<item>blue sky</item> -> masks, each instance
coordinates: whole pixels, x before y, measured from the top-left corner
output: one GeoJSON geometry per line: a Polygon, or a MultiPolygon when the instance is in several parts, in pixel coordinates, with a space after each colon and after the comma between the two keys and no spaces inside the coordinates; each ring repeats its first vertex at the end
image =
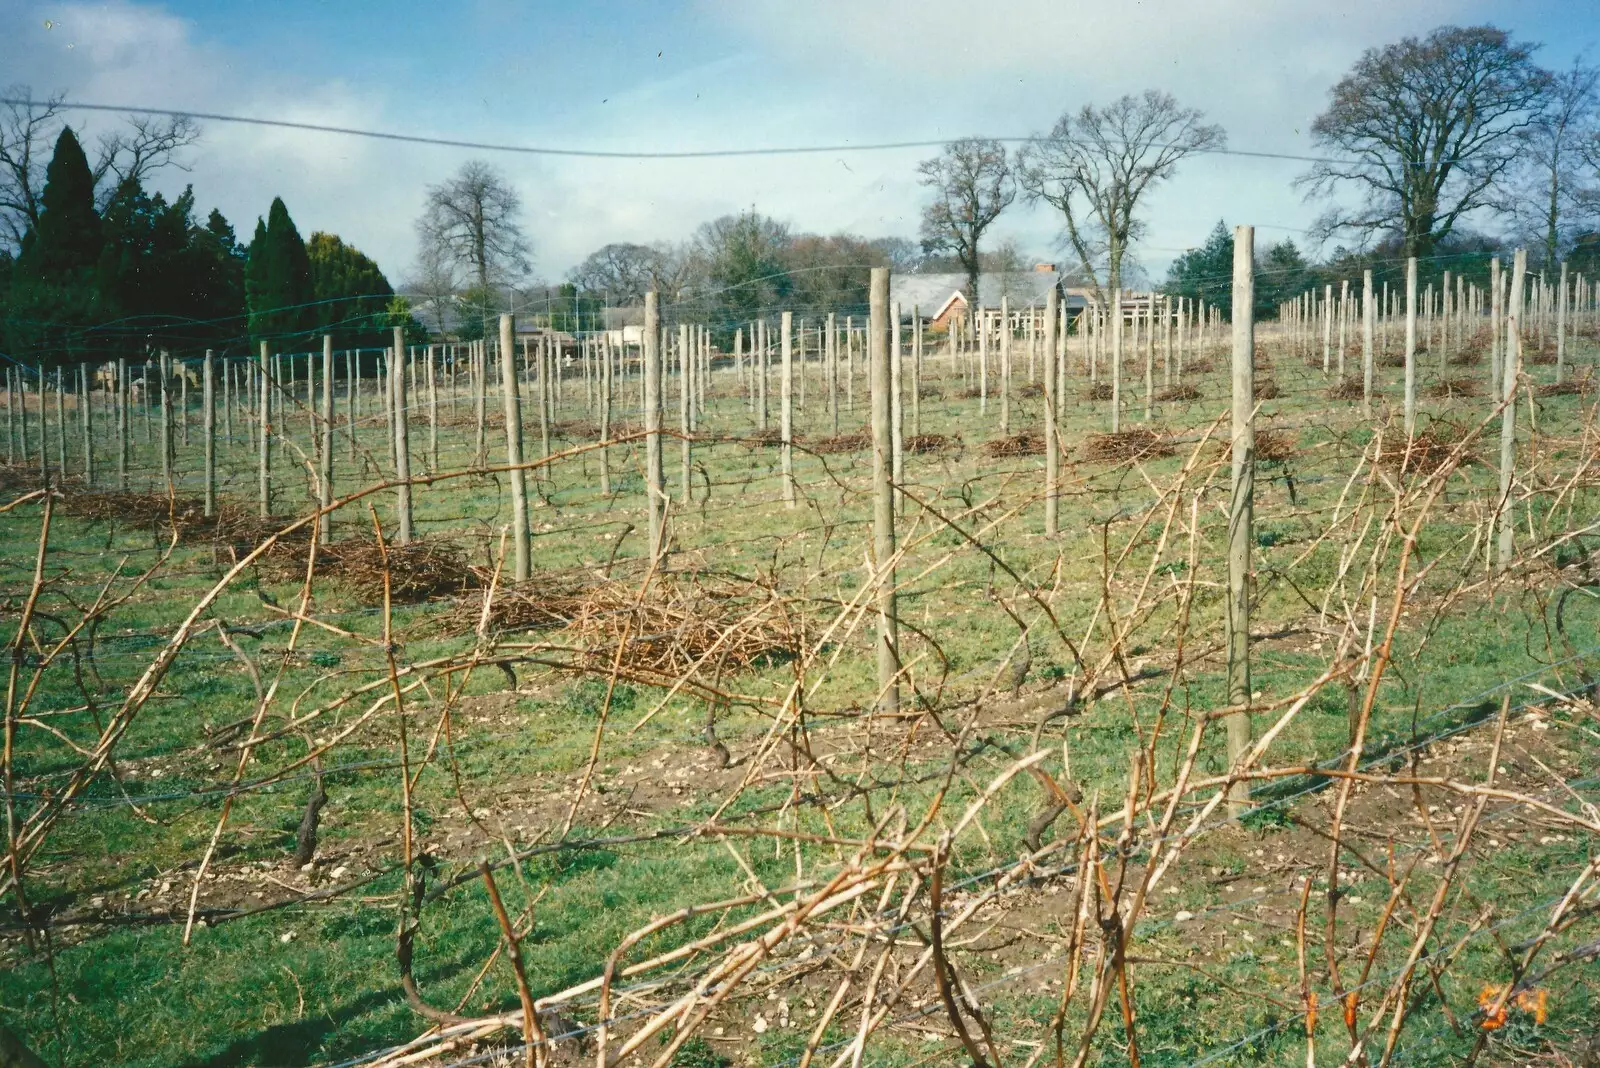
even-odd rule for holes
{"type": "MultiPolygon", "coordinates": [[[[1234,0],[1179,0],[1115,5],[1008,0],[871,3],[863,0],[522,3],[494,0],[457,4],[342,2],[17,3],[0,0],[0,79],[83,100],[224,112],[488,141],[606,149],[686,149],[936,139],[972,134],[1015,135],[1045,130],[1063,110],[1151,87],[1165,89],[1226,127],[1232,148],[1293,153],[1310,150],[1306,131],[1331,85],[1366,48],[1445,23],[1491,22],[1544,45],[1542,61],[1561,66],[1600,43],[1595,3],[1355,0],[1333,5],[1234,0]]],[[[752,206],[807,231],[914,236],[922,197],[914,178],[917,150],[731,160],[663,161],[564,160],[379,143],[330,135],[212,125],[189,160],[190,172],[164,175],[162,186],[194,181],[202,207],[218,206],[247,234],[274,194],[283,195],[302,231],[331,230],[376,257],[394,281],[404,279],[416,248],[412,226],[426,190],[476,154],[501,168],[522,193],[539,276],[557,279],[586,254],[608,241],[681,240],[708,218],[752,206]]],[[[1200,242],[1217,219],[1257,224],[1262,242],[1293,235],[1317,214],[1290,186],[1299,164],[1213,156],[1191,161],[1148,201],[1148,237],[1136,252],[1145,269],[1159,276],[1173,255],[1200,242]]],[[[1040,257],[1059,258],[1054,217],[1018,206],[993,231],[1040,257]]],[[[74,116],[92,135],[115,122],[110,116],[74,116]]]]}

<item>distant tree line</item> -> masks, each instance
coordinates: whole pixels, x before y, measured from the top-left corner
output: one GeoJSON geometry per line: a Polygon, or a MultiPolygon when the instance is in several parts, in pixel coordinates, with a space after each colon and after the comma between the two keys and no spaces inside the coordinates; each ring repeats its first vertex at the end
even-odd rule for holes
{"type": "MultiPolygon", "coordinates": [[[[241,353],[264,339],[279,352],[312,347],[322,333],[333,334],[339,347],[384,345],[395,322],[420,331],[374,261],[332,234],[314,233],[303,241],[282,199],[275,199],[247,245],[239,243],[233,225],[215,208],[200,218],[192,185],[173,199],[147,188],[147,180],[199,137],[189,120],[131,122],[126,130],[102,138],[94,165],[72,127],[57,122],[57,103],[48,100],[9,106],[0,119],[0,347],[10,359],[29,365],[147,356],[163,348],[181,356],[211,348],[241,353]]],[[[26,90],[13,87],[7,96],[31,100],[26,90]]]]}

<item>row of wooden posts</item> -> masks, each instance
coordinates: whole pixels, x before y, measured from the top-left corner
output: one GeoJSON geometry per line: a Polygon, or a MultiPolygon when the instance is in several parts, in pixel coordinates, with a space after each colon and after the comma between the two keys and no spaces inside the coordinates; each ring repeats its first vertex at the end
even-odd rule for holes
{"type": "MultiPolygon", "coordinates": [[[[498,369],[505,430],[505,475],[511,495],[510,541],[514,580],[525,580],[532,570],[527,484],[530,469],[548,458],[561,385],[563,352],[546,338],[517,350],[513,316],[500,316],[496,344],[408,349],[398,328],[384,363],[372,417],[385,419],[396,509],[395,538],[403,544],[413,538],[410,418],[419,369],[429,415],[429,472],[438,472],[439,384],[444,375],[451,411],[457,406],[459,373],[465,370],[473,411],[475,468],[490,467],[486,425],[489,382],[498,369]],[[522,400],[525,384],[535,388],[542,442],[539,462],[524,455],[522,400]]],[[[1060,533],[1060,414],[1072,361],[1068,340],[1077,324],[1081,363],[1093,380],[1104,364],[1119,383],[1125,325],[1144,352],[1147,390],[1153,376],[1154,339],[1160,326],[1168,373],[1180,373],[1184,352],[1201,353],[1224,327],[1214,310],[1151,299],[1125,316],[1120,294],[1071,323],[1054,289],[1040,316],[1030,312],[1021,331],[1003,303],[1000,318],[976,315],[951,331],[944,351],[952,365],[987,385],[990,332],[997,333],[1002,425],[1008,428],[1014,333],[1026,339],[1030,379],[1043,378],[1044,532],[1060,533]]],[[[924,357],[921,315],[911,313],[910,387],[902,379],[906,356],[898,307],[890,305],[888,269],[873,269],[865,331],[829,315],[817,338],[829,414],[836,428],[842,390],[846,408],[854,405],[857,351],[865,353],[872,447],[873,536],[870,559],[877,612],[878,708],[897,711],[902,673],[896,619],[896,517],[903,505],[903,397],[910,395],[915,414],[924,357]]],[[[1228,693],[1233,713],[1226,717],[1230,756],[1237,758],[1249,744],[1248,578],[1253,537],[1255,370],[1253,228],[1236,228],[1231,331],[1232,471],[1228,537],[1228,693]]],[[[707,330],[680,323],[675,341],[661,325],[658,294],[646,296],[638,358],[645,453],[644,476],[651,554],[659,562],[669,550],[672,504],[664,476],[665,397],[669,349],[675,348],[681,461],[680,503],[689,500],[693,440],[704,414],[714,355],[707,330]]],[[[235,409],[241,410],[257,460],[259,504],[263,516],[272,510],[273,440],[288,436],[299,395],[294,357],[275,356],[263,342],[256,360],[199,360],[206,514],[215,514],[217,415],[226,441],[233,442],[235,409]]],[[[175,427],[173,410],[186,410],[192,372],[161,353],[151,375],[135,380],[125,359],[102,378],[87,366],[55,371],[55,467],[67,470],[66,373],[75,376],[84,479],[95,483],[93,417],[96,377],[114,396],[117,485],[127,485],[135,382],[155,383],[157,418],[149,396],[142,397],[147,441],[154,421],[166,483],[173,482],[175,444],[188,439],[188,418],[175,427]]],[[[1499,495],[1493,514],[1495,564],[1504,568],[1513,556],[1512,494],[1516,435],[1516,394],[1528,293],[1525,252],[1518,250],[1503,286],[1498,260],[1493,263],[1489,311],[1496,391],[1502,411],[1499,495]]],[[[326,521],[334,510],[335,360],[332,338],[324,338],[319,372],[308,358],[304,410],[313,444],[315,494],[326,521]]],[[[796,506],[794,410],[803,389],[804,332],[787,311],[778,318],[779,428],[784,502],[796,506]]],[[[615,380],[630,367],[631,352],[597,338],[579,352],[587,409],[599,415],[599,442],[613,439],[615,380]]],[[[732,365],[760,427],[767,427],[770,342],[765,321],[736,332],[732,365]]],[[[1327,340],[1333,319],[1349,313],[1325,290],[1321,304],[1304,297],[1283,310],[1291,343],[1305,350],[1318,325],[1327,340]]],[[[1406,432],[1414,435],[1418,313],[1414,259],[1408,266],[1405,306],[1406,432]]],[[[1443,346],[1464,344],[1483,303],[1465,287],[1432,318],[1443,346]]],[[[31,433],[19,375],[7,374],[8,448],[27,462],[31,433]]],[[[346,427],[351,458],[357,457],[355,427],[362,421],[361,354],[346,352],[346,427]]],[[[1364,278],[1361,307],[1363,368],[1369,400],[1377,303],[1369,272],[1364,278]]],[[[1564,295],[1541,305],[1561,348],[1572,318],[1564,295]]],[[[47,479],[50,471],[48,406],[37,390],[37,454],[47,479]]],[[[602,488],[609,492],[606,446],[600,445],[602,488]]],[[[1584,307],[1593,315],[1593,288],[1584,307]]]]}

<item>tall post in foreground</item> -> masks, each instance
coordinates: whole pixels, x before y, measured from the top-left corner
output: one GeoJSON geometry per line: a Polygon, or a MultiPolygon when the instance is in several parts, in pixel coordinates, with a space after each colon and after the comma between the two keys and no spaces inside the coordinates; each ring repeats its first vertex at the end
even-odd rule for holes
{"type": "MultiPolygon", "coordinates": [[[[411,544],[412,536],[412,506],[409,463],[408,402],[405,361],[406,353],[403,328],[397,325],[393,330],[393,356],[390,366],[390,395],[393,411],[395,471],[397,484],[397,542],[401,545],[411,544]]],[[[510,362],[505,358],[507,354],[502,352],[503,362],[510,362]]]]}
{"type": "MultiPolygon", "coordinates": [[[[117,474],[117,487],[119,491],[126,491],[130,455],[129,398],[129,376],[127,360],[120,357],[117,362],[114,409],[116,436],[117,474]]],[[[23,460],[26,461],[26,410],[24,406],[23,413],[23,460]]]]}
{"type": "Polygon", "coordinates": [[[1559,286],[1556,296],[1556,363],[1555,380],[1557,384],[1563,383],[1564,375],[1567,323],[1568,285],[1568,263],[1564,259],[1560,265],[1559,286]]]}
{"type": "Polygon", "coordinates": [[[792,312],[784,310],[781,314],[780,335],[781,364],[780,403],[780,438],[782,498],[786,507],[796,508],[797,498],[793,472],[793,325],[792,312]]]}
{"type": "Polygon", "coordinates": [[[215,371],[213,351],[207,348],[204,356],[202,390],[203,417],[204,479],[203,514],[207,519],[215,515],[216,478],[215,459],[215,371]]]}
{"type": "MultiPolygon", "coordinates": [[[[319,482],[321,507],[326,510],[331,505],[334,497],[333,488],[334,404],[333,375],[334,363],[332,335],[323,335],[321,416],[320,425],[321,440],[319,482]]],[[[324,512],[319,522],[319,539],[324,546],[331,542],[331,513],[324,512]]]]}
{"type": "MultiPolygon", "coordinates": [[[[170,355],[164,350],[159,353],[157,364],[157,374],[159,386],[159,416],[160,426],[158,441],[161,454],[160,466],[163,486],[170,490],[173,482],[173,466],[174,446],[172,428],[171,371],[172,367],[170,355]]],[[[45,381],[41,370],[40,383],[40,397],[41,417],[44,411],[45,381]]],[[[41,447],[47,447],[46,436],[41,434],[41,447]]]]}
{"type": "Polygon", "coordinates": [[[692,450],[690,442],[693,425],[693,364],[689,347],[689,329],[687,324],[680,324],[677,350],[679,411],[681,440],[680,445],[680,470],[681,502],[685,507],[692,503],[692,450]]]}
{"type": "Polygon", "coordinates": [[[1121,394],[1121,374],[1123,358],[1123,316],[1122,293],[1120,288],[1113,290],[1110,307],[1112,339],[1111,369],[1112,374],[1111,419],[1111,433],[1117,434],[1120,430],[1121,394]]]}
{"type": "Polygon", "coordinates": [[[1408,440],[1415,436],[1416,396],[1417,287],[1417,259],[1409,256],[1406,268],[1404,378],[1404,427],[1408,440]]]}
{"type": "Polygon", "coordinates": [[[91,386],[93,378],[89,364],[81,364],[79,368],[81,408],[80,419],[83,447],[83,469],[85,485],[93,486],[95,478],[93,447],[93,410],[91,386]]]}
{"type": "Polygon", "coordinates": [[[258,497],[259,513],[262,518],[269,517],[271,506],[270,455],[271,425],[271,361],[268,344],[264,339],[259,347],[258,394],[259,422],[258,477],[258,497]]]}
{"type": "MultiPolygon", "coordinates": [[[[1234,236],[1232,383],[1232,485],[1228,532],[1228,571],[1229,589],[1227,623],[1228,704],[1239,710],[1229,714],[1226,721],[1229,767],[1235,766],[1251,744],[1252,728],[1250,713],[1251,687],[1249,652],[1250,601],[1249,597],[1253,515],[1254,444],[1253,354],[1254,350],[1253,302],[1253,226],[1236,226],[1234,236]]],[[[1249,803],[1249,785],[1241,781],[1229,789],[1229,812],[1237,818],[1249,803]]]]}
{"type": "Polygon", "coordinates": [[[644,394],[644,418],[646,434],[646,491],[648,508],[648,530],[652,560],[658,560],[664,550],[665,506],[666,502],[661,435],[662,414],[661,381],[661,358],[659,314],[659,294],[653,290],[646,294],[642,343],[644,394]]]}
{"type": "Polygon", "coordinates": [[[1053,285],[1048,291],[1044,327],[1044,390],[1045,514],[1045,535],[1054,537],[1059,531],[1058,500],[1059,465],[1056,410],[1058,402],[1057,387],[1059,292],[1053,285]]]}
{"type": "Polygon", "coordinates": [[[1499,493],[1496,513],[1497,533],[1496,565],[1501,570],[1510,565],[1514,551],[1514,520],[1511,507],[1514,471],[1516,426],[1515,422],[1516,390],[1521,353],[1520,329],[1523,316],[1526,263],[1526,250],[1519,248],[1515,251],[1508,306],[1506,313],[1506,331],[1500,396],[1503,404],[1500,448],[1499,493]]]}
{"type": "Polygon", "coordinates": [[[903,363],[899,302],[890,305],[890,412],[892,448],[891,476],[898,506],[904,483],[903,363]]]}
{"type": "Polygon", "coordinates": [[[1501,330],[1502,324],[1504,287],[1499,257],[1493,257],[1490,262],[1491,311],[1490,328],[1490,396],[1497,395],[1501,387],[1501,375],[1500,371],[1502,344],[1501,330]]]}
{"type": "Polygon", "coordinates": [[[894,497],[892,480],[893,446],[891,432],[891,347],[889,313],[889,269],[871,268],[869,298],[870,300],[869,355],[873,446],[874,536],[873,564],[877,583],[878,631],[877,651],[878,711],[892,716],[899,712],[896,580],[893,559],[896,547],[894,497]]]}
{"type": "Polygon", "coordinates": [[[525,581],[531,577],[528,510],[526,492],[525,473],[522,469],[523,449],[519,379],[514,351],[514,317],[510,314],[502,314],[499,321],[500,359],[507,449],[507,461],[512,503],[512,528],[514,575],[516,581],[525,581]]]}
{"type": "Polygon", "coordinates": [[[1374,367],[1374,324],[1375,308],[1372,270],[1370,268],[1363,271],[1362,313],[1363,321],[1362,332],[1363,390],[1363,414],[1370,417],[1374,367]]]}

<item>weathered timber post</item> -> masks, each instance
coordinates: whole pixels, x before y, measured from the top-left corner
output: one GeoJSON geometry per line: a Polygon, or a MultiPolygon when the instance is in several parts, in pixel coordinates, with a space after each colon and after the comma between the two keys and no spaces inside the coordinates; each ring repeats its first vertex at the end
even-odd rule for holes
{"type": "Polygon", "coordinates": [[[769,369],[768,340],[765,318],[759,320],[753,329],[757,348],[755,364],[758,429],[764,431],[769,427],[768,383],[769,369]]]}
{"type": "MultiPolygon", "coordinates": [[[[117,487],[119,491],[126,491],[130,455],[128,367],[126,358],[118,358],[115,385],[116,399],[114,403],[116,431],[117,475],[117,487]]],[[[25,462],[25,441],[24,437],[24,458],[25,462]]]]}
{"type": "Polygon", "coordinates": [[[1374,368],[1374,329],[1375,307],[1372,269],[1366,268],[1363,273],[1362,314],[1362,363],[1363,385],[1363,415],[1370,418],[1374,368]]]}
{"type": "Polygon", "coordinates": [[[903,386],[903,360],[900,324],[900,305],[896,302],[890,305],[891,339],[890,361],[892,464],[892,474],[897,506],[901,503],[902,487],[904,483],[903,386]]]}
{"type": "Polygon", "coordinates": [[[974,326],[978,335],[980,416],[986,414],[988,395],[988,345],[989,331],[987,322],[980,307],[974,309],[974,326]]]}
{"type": "MultiPolygon", "coordinates": [[[[615,370],[608,335],[600,342],[602,363],[599,372],[599,429],[601,442],[609,441],[611,434],[611,420],[615,370]]],[[[599,451],[601,493],[608,495],[611,493],[609,462],[609,447],[603,444],[599,451]]]]}
{"type": "MultiPolygon", "coordinates": [[[[410,481],[407,378],[405,362],[406,353],[403,328],[397,325],[393,330],[393,360],[390,365],[390,396],[393,412],[395,470],[396,479],[397,533],[397,544],[406,545],[412,541],[412,495],[410,481]]],[[[510,362],[509,353],[502,352],[502,363],[510,362]]]]}
{"type": "Polygon", "coordinates": [[[896,549],[894,488],[892,481],[893,447],[891,428],[891,342],[888,268],[871,268],[869,292],[870,306],[868,348],[873,446],[874,523],[873,565],[877,587],[878,628],[877,651],[878,712],[892,716],[899,712],[896,583],[894,557],[896,549]]]}
{"type": "MultiPolygon", "coordinates": [[[[158,443],[161,455],[160,466],[163,488],[171,489],[173,480],[173,458],[174,448],[172,420],[172,403],[170,387],[171,373],[171,357],[163,349],[158,355],[157,361],[159,389],[159,424],[158,443]]],[[[41,409],[43,397],[43,379],[41,375],[41,409]]]]}
{"type": "Polygon", "coordinates": [[[693,428],[693,365],[689,348],[689,329],[687,324],[680,324],[677,349],[680,446],[680,499],[684,507],[692,503],[692,457],[691,436],[693,428]]]}
{"type": "MultiPolygon", "coordinates": [[[[333,503],[334,392],[333,384],[334,371],[333,340],[331,335],[324,335],[322,357],[322,387],[320,429],[321,439],[319,483],[321,508],[326,509],[333,503]]],[[[325,511],[320,520],[319,539],[324,546],[331,542],[331,513],[325,511]]]]}
{"type": "Polygon", "coordinates": [[[1113,434],[1120,432],[1121,396],[1121,376],[1124,353],[1123,349],[1124,317],[1122,299],[1122,292],[1120,288],[1113,290],[1110,310],[1112,339],[1111,369],[1112,373],[1111,420],[1111,430],[1113,434]]]}
{"type": "MultiPolygon", "coordinates": [[[[440,471],[439,452],[439,411],[437,346],[429,344],[426,349],[425,371],[427,376],[429,403],[429,472],[436,474],[440,471]]],[[[331,351],[325,360],[325,369],[331,366],[331,351]]],[[[326,406],[331,414],[331,393],[326,406]]],[[[331,416],[327,424],[331,427],[331,416]]],[[[327,432],[331,435],[331,429],[327,432]]]]}
{"type": "Polygon", "coordinates": [[[80,417],[83,451],[83,473],[85,484],[89,486],[93,485],[95,478],[93,447],[93,407],[91,386],[94,379],[88,363],[79,364],[81,409],[80,417]]]}
{"type": "MultiPolygon", "coordinates": [[[[1235,710],[1226,717],[1227,751],[1230,768],[1235,767],[1250,745],[1252,735],[1249,633],[1250,619],[1250,579],[1253,515],[1254,437],[1253,357],[1254,351],[1253,306],[1253,226],[1236,226],[1234,236],[1232,383],[1232,484],[1228,531],[1228,574],[1229,588],[1227,626],[1228,704],[1235,710]]],[[[1241,781],[1229,788],[1229,813],[1236,819],[1249,803],[1249,785],[1241,781]]]]}
{"type": "MultiPolygon", "coordinates": [[[[486,413],[487,344],[484,340],[470,343],[470,378],[473,395],[474,441],[474,466],[481,467],[487,465],[486,413]]],[[[547,388],[541,381],[541,389],[547,388]]]]}
{"type": "Polygon", "coordinates": [[[63,372],[59,364],[55,370],[55,405],[57,420],[57,466],[61,476],[65,477],[67,471],[66,458],[66,443],[67,431],[65,413],[63,372]]]}
{"type": "Polygon", "coordinates": [[[921,408],[920,401],[923,354],[923,330],[919,307],[914,304],[912,315],[912,373],[909,394],[911,405],[911,433],[913,438],[921,437],[921,408]]]}
{"type": "Polygon", "coordinates": [[[1556,363],[1555,380],[1557,384],[1562,383],[1564,377],[1567,325],[1568,285],[1568,263],[1564,260],[1560,263],[1559,287],[1556,294],[1556,363]]]}
{"type": "Polygon", "coordinates": [[[1059,532],[1059,462],[1058,433],[1056,412],[1058,403],[1058,337],[1059,291],[1053,286],[1048,290],[1044,328],[1044,402],[1045,502],[1045,536],[1056,536],[1059,532]]]}
{"type": "Polygon", "coordinates": [[[1506,315],[1506,330],[1503,375],[1500,397],[1503,404],[1500,447],[1499,490],[1496,513],[1497,531],[1496,567],[1502,571],[1510,565],[1514,552],[1514,521],[1511,502],[1514,480],[1516,428],[1515,414],[1517,381],[1522,349],[1520,333],[1523,318],[1526,263],[1526,251],[1518,247],[1514,254],[1509,303],[1506,315]]]}
{"type": "Polygon", "coordinates": [[[1144,364],[1144,421],[1148,423],[1152,418],[1154,383],[1154,370],[1155,296],[1153,292],[1149,296],[1144,318],[1145,328],[1143,334],[1144,364]]]}
{"type": "Polygon", "coordinates": [[[258,418],[258,504],[260,517],[265,518],[271,514],[271,400],[272,392],[269,381],[271,373],[271,357],[267,341],[262,340],[259,347],[258,418]]]}
{"type": "MultiPolygon", "coordinates": [[[[1000,304],[1000,327],[998,336],[1000,367],[1000,408],[999,427],[1002,435],[1008,435],[1010,430],[1011,363],[1012,333],[1008,297],[1003,295],[1000,304]]],[[[895,311],[896,328],[898,328],[898,307],[895,311]]]]}
{"type": "Polygon", "coordinates": [[[780,447],[782,498],[786,507],[793,508],[798,505],[793,470],[793,363],[792,311],[783,311],[780,320],[780,447]]]}
{"type": "Polygon", "coordinates": [[[517,362],[514,356],[514,317],[510,314],[501,314],[499,322],[500,355],[509,483],[511,491],[514,577],[519,583],[531,578],[531,556],[528,507],[523,455],[521,403],[517,362]]]}
{"type": "Polygon", "coordinates": [[[838,336],[835,313],[829,311],[826,321],[826,353],[828,400],[828,408],[831,426],[831,433],[836,436],[839,434],[839,365],[838,336]]]}
{"type": "Polygon", "coordinates": [[[202,379],[204,488],[203,497],[203,513],[206,518],[214,517],[216,508],[216,484],[215,369],[213,351],[207,348],[203,360],[202,379]]]}
{"type": "Polygon", "coordinates": [[[659,561],[665,549],[666,498],[661,435],[663,409],[661,393],[661,332],[659,322],[659,293],[653,290],[646,294],[642,344],[644,395],[644,416],[646,435],[646,492],[648,508],[650,549],[652,560],[659,561]]]}
{"type": "Polygon", "coordinates": [[[1345,355],[1347,344],[1349,295],[1349,279],[1341,279],[1340,312],[1338,347],[1336,363],[1338,380],[1342,382],[1346,374],[1346,359],[1345,355]]]}
{"type": "Polygon", "coordinates": [[[1501,334],[1503,311],[1503,299],[1504,287],[1500,262],[1498,257],[1493,257],[1490,263],[1491,312],[1490,325],[1490,396],[1498,395],[1501,388],[1501,379],[1500,368],[1502,349],[1502,338],[1501,334]]]}
{"type": "Polygon", "coordinates": [[[1405,303],[1404,399],[1404,427],[1408,440],[1415,437],[1416,401],[1417,286],[1417,261],[1415,256],[1407,258],[1405,303]]]}

